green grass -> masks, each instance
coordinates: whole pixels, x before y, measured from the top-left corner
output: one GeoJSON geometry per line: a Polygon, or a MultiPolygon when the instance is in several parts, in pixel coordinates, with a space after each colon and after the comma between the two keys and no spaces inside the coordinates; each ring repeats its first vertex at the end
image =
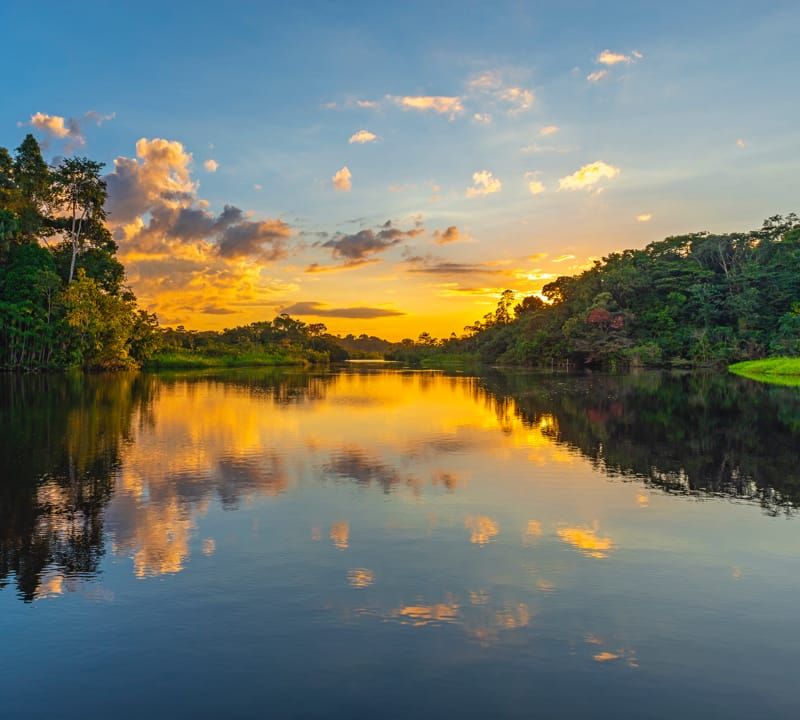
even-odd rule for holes
{"type": "Polygon", "coordinates": [[[217,368],[237,368],[275,366],[301,366],[309,363],[306,358],[279,353],[246,352],[226,354],[206,354],[199,352],[177,351],[161,352],[152,358],[144,365],[148,369],[194,369],[217,368]]]}
{"type": "Polygon", "coordinates": [[[475,366],[478,362],[477,356],[465,353],[453,353],[449,354],[441,353],[422,357],[420,360],[420,367],[434,369],[458,369],[475,366]]]}
{"type": "Polygon", "coordinates": [[[750,379],[785,386],[800,386],[800,357],[776,357],[760,360],[740,362],[729,366],[729,371],[740,376],[750,379]]]}

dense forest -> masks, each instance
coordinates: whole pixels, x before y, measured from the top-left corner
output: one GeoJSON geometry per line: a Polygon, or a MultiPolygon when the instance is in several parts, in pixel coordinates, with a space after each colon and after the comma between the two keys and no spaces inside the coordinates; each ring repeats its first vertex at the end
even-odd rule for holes
{"type": "Polygon", "coordinates": [[[116,257],[117,246],[106,224],[106,189],[101,163],[75,156],[48,166],[34,137],[28,134],[13,155],[0,146],[0,368],[13,369],[82,367],[88,369],[125,369],[148,364],[158,367],[282,364],[339,361],[352,357],[384,357],[414,362],[443,362],[458,358],[513,365],[606,366],[668,365],[699,366],[781,355],[800,356],[800,219],[795,215],[770,217],[759,230],[718,235],[704,232],[668,238],[641,249],[612,253],[579,275],[560,277],[543,288],[542,293],[517,300],[511,290],[504,291],[495,311],[467,328],[464,333],[441,341],[423,332],[418,339],[392,343],[373,336],[333,336],[322,323],[304,323],[287,315],[218,332],[159,328],[156,317],[139,308],[125,281],[125,269],[116,257]]]}
{"type": "Polygon", "coordinates": [[[445,359],[449,356],[470,356],[484,362],[517,365],[623,366],[650,365],[702,366],[779,355],[800,355],[800,218],[793,214],[768,218],[760,230],[719,235],[703,232],[667,238],[640,249],[610,254],[579,275],[560,277],[543,288],[541,296],[529,296],[516,303],[513,291],[505,291],[495,311],[466,329],[462,336],[439,341],[423,333],[417,342],[406,341],[390,355],[408,361],[445,359]]]}
{"type": "Polygon", "coordinates": [[[117,247],[105,222],[106,185],[101,175],[103,164],[82,157],[68,158],[51,167],[44,161],[38,142],[28,134],[13,155],[0,146],[0,367],[31,369],[77,366],[87,368],[120,369],[138,366],[152,354],[158,341],[156,317],[138,308],[133,293],[124,286],[125,270],[115,256],[117,247]]]}

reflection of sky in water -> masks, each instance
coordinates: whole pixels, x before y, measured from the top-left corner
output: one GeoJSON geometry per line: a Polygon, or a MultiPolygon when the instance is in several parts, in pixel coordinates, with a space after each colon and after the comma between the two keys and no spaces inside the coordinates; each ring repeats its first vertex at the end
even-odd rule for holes
{"type": "MultiPolygon", "coordinates": [[[[0,594],[0,629],[17,661],[0,686],[10,688],[39,666],[67,679],[105,659],[95,711],[108,705],[125,669],[150,684],[153,706],[165,710],[182,693],[191,693],[184,708],[221,709],[207,685],[214,680],[235,695],[230,712],[271,692],[276,708],[299,707],[322,717],[326,697],[399,716],[416,708],[412,696],[425,691],[431,713],[530,715],[534,708],[553,716],[593,705],[597,718],[634,702],[655,702],[652,716],[695,715],[723,708],[742,718],[762,701],[782,714],[797,703],[773,671],[800,661],[795,603],[800,584],[800,538],[794,518],[769,518],[754,504],[669,495],[640,482],[611,481],[590,461],[566,443],[557,443],[559,418],[547,413],[525,423],[511,400],[500,401],[473,379],[428,373],[348,373],[312,382],[304,391],[219,382],[160,382],[151,402],[136,409],[114,471],[113,492],[102,513],[104,556],[92,577],[54,565],[40,577],[35,614],[7,589],[0,594]],[[677,685],[695,704],[690,711],[666,688],[677,685]],[[270,679],[259,683],[250,672],[254,667],[272,668],[270,679]],[[318,702],[289,699],[302,688],[315,692],[318,702]],[[392,678],[409,689],[411,696],[390,685],[392,678]]],[[[69,539],[81,519],[64,487],[46,481],[40,484],[36,501],[52,510],[41,518],[53,535],[69,539]]],[[[21,693],[19,709],[37,707],[34,694],[21,693]]],[[[144,699],[130,705],[130,713],[149,707],[144,699]]]]}

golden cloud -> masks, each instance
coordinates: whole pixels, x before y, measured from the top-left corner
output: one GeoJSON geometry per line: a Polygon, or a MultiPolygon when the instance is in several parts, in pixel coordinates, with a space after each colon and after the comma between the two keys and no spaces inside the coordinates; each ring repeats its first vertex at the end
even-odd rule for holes
{"type": "Polygon", "coordinates": [[[473,173],[473,186],[466,189],[466,197],[471,198],[481,197],[501,191],[502,186],[502,182],[497,178],[488,170],[481,170],[473,173]]]}
{"type": "Polygon", "coordinates": [[[605,49],[597,56],[596,61],[599,64],[611,66],[618,64],[629,64],[634,61],[634,58],[638,59],[642,57],[641,53],[634,51],[631,56],[605,49]]]}
{"type": "Polygon", "coordinates": [[[461,113],[464,109],[461,98],[457,96],[390,96],[390,99],[396,104],[404,109],[408,109],[420,111],[432,111],[438,114],[443,114],[448,115],[452,118],[456,115],[461,113]]]}
{"type": "Polygon", "coordinates": [[[347,166],[344,166],[336,172],[332,178],[332,183],[335,189],[336,190],[342,192],[349,192],[352,187],[352,174],[347,166]]]}
{"type": "Polygon", "coordinates": [[[349,139],[349,144],[364,144],[373,142],[379,139],[377,135],[367,130],[363,129],[353,134],[349,139]]]}
{"type": "Polygon", "coordinates": [[[61,139],[74,135],[76,131],[64,117],[38,112],[31,116],[29,124],[33,127],[46,133],[54,137],[61,139]]]}
{"type": "Polygon", "coordinates": [[[572,174],[562,178],[559,181],[559,190],[580,190],[594,185],[604,178],[611,179],[619,175],[621,169],[601,161],[595,161],[595,162],[585,165],[572,174]]]}
{"type": "Polygon", "coordinates": [[[445,231],[436,230],[434,233],[434,239],[437,244],[447,244],[457,242],[464,239],[464,234],[459,230],[457,226],[448,226],[445,231]]]}

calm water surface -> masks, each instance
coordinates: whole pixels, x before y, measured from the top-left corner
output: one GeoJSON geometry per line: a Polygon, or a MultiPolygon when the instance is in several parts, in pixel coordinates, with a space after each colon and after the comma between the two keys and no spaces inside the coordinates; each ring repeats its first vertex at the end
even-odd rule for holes
{"type": "Polygon", "coordinates": [[[800,716],[800,694],[794,681],[800,654],[800,390],[762,386],[734,377],[660,375],[582,377],[500,373],[476,377],[399,369],[361,367],[326,373],[235,372],[212,375],[0,378],[0,716],[9,718],[482,717],[790,718],[800,716]]]}

